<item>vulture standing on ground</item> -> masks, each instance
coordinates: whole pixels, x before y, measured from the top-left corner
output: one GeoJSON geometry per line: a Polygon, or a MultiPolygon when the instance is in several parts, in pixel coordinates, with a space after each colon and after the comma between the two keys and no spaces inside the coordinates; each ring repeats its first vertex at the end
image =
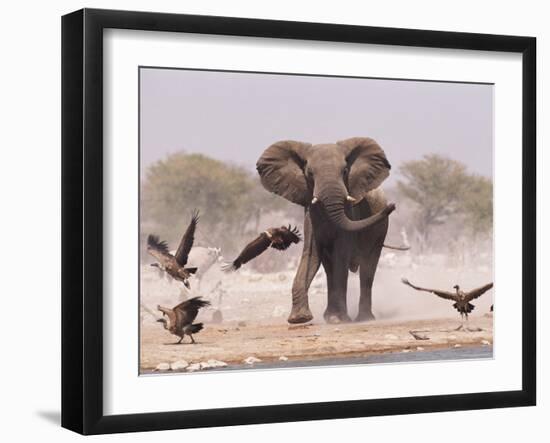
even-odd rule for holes
{"type": "MultiPolygon", "coordinates": [[[[479,297],[494,286],[492,282],[468,292],[464,292],[458,285],[453,286],[455,293],[439,290],[418,287],[410,283],[408,279],[402,278],[403,283],[419,291],[423,291],[432,293],[442,298],[454,301],[453,307],[460,313],[462,320],[468,320],[468,314],[476,307],[469,302],[479,297]]],[[[464,325],[462,325],[457,329],[462,329],[464,325]]]]}
{"type": "Polygon", "coordinates": [[[199,215],[198,211],[194,211],[191,221],[182,239],[174,256],[169,251],[168,244],[164,241],[160,241],[158,236],[154,235],[149,235],[147,241],[147,250],[158,262],[151,265],[159,268],[173,278],[182,282],[189,290],[190,286],[188,278],[197,271],[196,267],[184,268],[188,260],[188,256],[193,244],[195,230],[199,219],[199,215]]]}
{"type": "Polygon", "coordinates": [[[172,309],[166,308],[159,305],[156,308],[163,313],[163,317],[168,317],[159,319],[156,321],[163,323],[165,329],[169,331],[172,334],[181,338],[177,343],[181,343],[185,335],[189,335],[193,344],[196,343],[192,335],[203,329],[203,323],[193,323],[198,314],[199,309],[210,305],[209,301],[203,300],[198,296],[185,301],[177,305],[172,309]]]}
{"type": "Polygon", "coordinates": [[[257,238],[252,241],[245,247],[237,258],[232,262],[225,263],[222,267],[224,271],[228,272],[237,270],[244,264],[260,255],[270,247],[283,251],[287,249],[292,243],[299,243],[301,240],[300,232],[296,227],[292,228],[290,225],[287,227],[283,226],[279,228],[271,228],[261,233],[257,238]]]}

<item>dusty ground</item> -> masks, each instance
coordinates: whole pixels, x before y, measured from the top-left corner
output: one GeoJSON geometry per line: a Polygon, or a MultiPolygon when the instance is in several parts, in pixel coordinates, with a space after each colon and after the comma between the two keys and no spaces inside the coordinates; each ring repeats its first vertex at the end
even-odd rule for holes
{"type": "Polygon", "coordinates": [[[254,357],[266,362],[278,362],[281,356],[293,360],[306,360],[341,357],[356,357],[388,352],[403,352],[403,360],[406,361],[406,351],[427,350],[457,346],[468,346],[492,344],[492,316],[473,317],[469,322],[471,329],[480,328],[479,332],[453,331],[460,323],[458,316],[448,319],[401,321],[378,321],[362,324],[345,324],[341,325],[313,324],[298,326],[280,324],[250,324],[233,322],[219,325],[209,324],[196,337],[198,344],[184,344],[176,345],[177,337],[171,335],[152,321],[144,321],[142,328],[141,371],[148,372],[155,369],[159,363],[171,363],[181,360],[191,363],[199,363],[213,359],[225,362],[229,365],[241,364],[249,357],[254,357]],[[417,340],[408,331],[421,331],[416,334],[429,339],[417,340]]]}
{"type": "MultiPolygon", "coordinates": [[[[328,325],[324,323],[322,314],[326,306],[326,280],[321,268],[310,289],[310,305],[314,318],[313,324],[302,326],[292,326],[285,322],[290,310],[291,287],[297,263],[289,262],[287,271],[266,274],[256,273],[245,267],[237,272],[230,274],[222,273],[215,264],[199,284],[191,280],[191,292],[186,291],[181,284],[169,282],[149,266],[141,266],[141,370],[145,373],[152,371],[160,364],[165,368],[172,363],[182,360],[190,364],[218,360],[231,365],[242,365],[245,358],[254,357],[266,362],[278,362],[281,356],[289,361],[334,358],[357,357],[390,352],[402,352],[406,362],[407,352],[451,348],[455,346],[484,346],[493,342],[493,317],[487,313],[495,297],[492,290],[474,302],[476,307],[470,319],[470,327],[483,329],[476,332],[453,331],[460,323],[460,317],[448,301],[430,294],[417,292],[403,285],[400,280],[403,276],[420,285],[450,289],[456,282],[466,289],[477,287],[492,280],[492,274],[489,266],[454,267],[445,261],[430,257],[432,261],[413,259],[406,254],[387,253],[382,258],[373,289],[373,310],[377,318],[375,322],[328,325]],[[169,334],[155,319],[157,304],[171,308],[185,298],[198,295],[212,302],[212,307],[201,310],[196,322],[204,322],[206,328],[195,336],[198,344],[174,345],[178,338],[169,334]],[[211,320],[216,309],[223,313],[223,322],[215,325],[211,320]],[[410,334],[411,330],[420,332],[428,340],[417,340],[410,334]]],[[[348,289],[349,314],[354,318],[357,310],[359,288],[357,275],[350,274],[348,289]]]]}

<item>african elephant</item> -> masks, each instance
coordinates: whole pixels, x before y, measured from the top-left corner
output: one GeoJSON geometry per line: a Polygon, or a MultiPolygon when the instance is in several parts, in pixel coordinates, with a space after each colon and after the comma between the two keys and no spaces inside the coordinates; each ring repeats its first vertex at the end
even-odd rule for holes
{"type": "Polygon", "coordinates": [[[303,323],[312,320],[313,316],[309,308],[308,289],[321,264],[326,271],[328,294],[324,320],[330,323],[351,321],[347,311],[347,287],[348,271],[360,271],[360,300],[357,321],[364,321],[374,319],[372,311],[372,285],[379,258],[388,227],[388,216],[395,208],[395,204],[388,204],[379,185],[388,175],[391,167],[381,147],[373,139],[356,137],[330,144],[313,145],[296,141],[280,141],[267,148],[257,162],[257,169],[264,187],[268,190],[304,207],[304,247],[292,289],[292,307],[288,323],[303,323]]]}

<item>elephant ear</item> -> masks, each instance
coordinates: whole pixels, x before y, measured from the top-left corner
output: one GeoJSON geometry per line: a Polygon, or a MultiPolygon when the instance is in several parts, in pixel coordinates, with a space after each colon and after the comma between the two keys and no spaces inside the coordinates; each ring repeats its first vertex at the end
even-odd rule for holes
{"type": "Polygon", "coordinates": [[[365,197],[368,192],[379,187],[382,182],[388,177],[391,166],[387,159],[383,150],[373,139],[361,137],[357,137],[336,142],[344,151],[349,166],[349,171],[348,186],[350,195],[358,200],[358,201],[365,197]]]}
{"type": "Polygon", "coordinates": [[[304,172],[304,167],[306,162],[307,152],[312,145],[296,141],[280,141],[267,148],[257,162],[256,166],[262,182],[263,186],[269,191],[279,195],[294,203],[304,206],[308,205],[312,198],[311,192],[308,187],[304,172]]]}

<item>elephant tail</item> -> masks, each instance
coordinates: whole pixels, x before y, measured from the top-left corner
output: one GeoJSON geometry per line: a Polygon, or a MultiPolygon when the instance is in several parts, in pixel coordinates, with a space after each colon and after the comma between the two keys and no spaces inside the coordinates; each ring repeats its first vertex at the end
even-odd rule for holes
{"type": "Polygon", "coordinates": [[[406,245],[407,246],[395,246],[384,244],[383,247],[385,248],[402,251],[406,251],[410,249],[410,246],[406,245]]]}

